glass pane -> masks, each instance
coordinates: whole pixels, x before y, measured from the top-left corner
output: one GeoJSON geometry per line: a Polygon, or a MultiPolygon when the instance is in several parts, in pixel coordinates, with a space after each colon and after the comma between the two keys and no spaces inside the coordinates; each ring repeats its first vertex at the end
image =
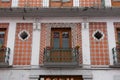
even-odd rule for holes
{"type": "Polygon", "coordinates": [[[53,45],[54,48],[59,48],[60,35],[59,32],[54,32],[53,37],[53,42],[54,40],[53,45]]]}
{"type": "Polygon", "coordinates": [[[62,48],[69,48],[69,33],[67,32],[62,32],[62,48]]]}
{"type": "Polygon", "coordinates": [[[118,41],[120,41],[120,32],[118,32],[118,41]]]}
{"type": "Polygon", "coordinates": [[[4,38],[5,32],[0,32],[0,46],[1,48],[4,43],[4,38]]]}

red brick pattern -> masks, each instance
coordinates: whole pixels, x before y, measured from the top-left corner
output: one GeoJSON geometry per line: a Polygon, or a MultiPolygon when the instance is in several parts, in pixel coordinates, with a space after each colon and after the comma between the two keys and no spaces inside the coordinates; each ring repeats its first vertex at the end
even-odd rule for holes
{"type": "Polygon", "coordinates": [[[19,7],[42,7],[42,0],[19,0],[19,4],[18,2],[19,7]]]}
{"type": "Polygon", "coordinates": [[[101,0],[80,0],[79,2],[81,7],[94,7],[92,6],[96,7],[100,7],[101,5],[101,0]]]}
{"type": "Polygon", "coordinates": [[[76,26],[77,30],[76,33],[77,31],[77,41],[76,45],[79,45],[80,46],[79,51],[79,61],[81,65],[82,63],[82,44],[81,31],[81,24],[77,24],[77,28],[76,26]]]}
{"type": "Polygon", "coordinates": [[[43,63],[43,59],[44,53],[43,55],[44,51],[44,48],[46,48],[46,40],[47,30],[47,26],[46,28],[45,24],[41,24],[42,28],[41,26],[41,36],[40,40],[41,38],[40,45],[40,61],[39,61],[41,65],[43,63]]]}
{"type": "Polygon", "coordinates": [[[112,7],[120,7],[120,2],[116,0],[115,2],[115,0],[111,0],[112,7]]]}
{"type": "Polygon", "coordinates": [[[31,57],[32,45],[31,47],[32,41],[32,34],[33,28],[32,27],[32,23],[17,23],[16,32],[15,39],[14,54],[14,65],[30,65],[31,57]],[[19,38],[18,36],[21,31],[22,31],[25,30],[29,32],[30,36],[27,40],[24,41],[20,39],[19,38]]]}
{"type": "Polygon", "coordinates": [[[108,43],[107,30],[106,23],[104,22],[90,22],[90,27],[89,31],[90,33],[90,49],[91,63],[93,65],[108,65],[109,63],[109,58],[108,43]],[[103,31],[104,37],[102,40],[98,41],[95,40],[92,35],[93,35],[93,34],[96,30],[100,30],[102,33],[103,31]]]}
{"type": "Polygon", "coordinates": [[[49,3],[50,7],[72,7],[73,5],[73,0],[71,0],[67,2],[55,1],[50,1],[49,3]]]}
{"type": "Polygon", "coordinates": [[[0,7],[11,7],[12,1],[12,0],[5,2],[4,0],[4,2],[0,0],[0,7]]]}
{"type": "Polygon", "coordinates": [[[6,29],[5,34],[5,39],[4,46],[8,45],[7,44],[7,39],[9,26],[9,23],[0,23],[0,29],[6,29]]]}

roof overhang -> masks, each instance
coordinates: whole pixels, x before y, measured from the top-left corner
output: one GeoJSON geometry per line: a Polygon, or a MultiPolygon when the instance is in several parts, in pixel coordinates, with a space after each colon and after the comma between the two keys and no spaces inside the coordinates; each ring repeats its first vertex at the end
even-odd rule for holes
{"type": "Polygon", "coordinates": [[[0,8],[0,17],[23,17],[21,16],[30,17],[85,17],[83,16],[87,17],[85,16],[90,17],[112,17],[112,16],[116,17],[120,17],[120,8],[111,8],[113,7],[105,8],[93,8],[95,7],[87,8],[89,7],[81,8],[76,7],[72,8],[0,8]]]}

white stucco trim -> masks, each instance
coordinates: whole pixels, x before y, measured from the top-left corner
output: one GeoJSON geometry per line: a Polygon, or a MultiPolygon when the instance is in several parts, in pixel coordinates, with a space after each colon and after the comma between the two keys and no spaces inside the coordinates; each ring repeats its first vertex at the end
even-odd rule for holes
{"type": "Polygon", "coordinates": [[[89,35],[89,24],[87,22],[86,25],[88,27],[84,27],[84,23],[82,23],[82,51],[83,55],[82,53],[83,59],[83,64],[88,65],[89,66],[91,61],[90,58],[90,45],[89,38],[90,40],[89,35]]]}
{"type": "Polygon", "coordinates": [[[111,0],[104,0],[105,6],[106,7],[112,7],[111,2],[111,0]]]}
{"type": "Polygon", "coordinates": [[[114,26],[112,21],[108,21],[107,23],[107,27],[108,37],[108,43],[109,51],[109,55],[110,65],[113,65],[113,61],[112,48],[116,46],[115,42],[116,44],[115,37],[114,26]]]}
{"type": "MultiPolygon", "coordinates": [[[[41,31],[40,30],[36,30],[34,29],[36,25],[35,24],[34,22],[33,26],[33,30],[32,43],[32,50],[31,63],[32,66],[37,65],[39,65],[39,59],[40,45],[40,33],[41,31]]],[[[38,25],[39,29],[41,29],[41,24],[38,25]]]]}
{"type": "Polygon", "coordinates": [[[43,0],[42,5],[43,3],[43,7],[49,7],[49,0],[43,0]]]}
{"type": "Polygon", "coordinates": [[[18,7],[18,0],[12,0],[12,7],[18,7]]]}
{"type": "Polygon", "coordinates": [[[12,65],[13,63],[14,47],[15,37],[16,27],[16,22],[12,21],[11,21],[9,25],[8,32],[7,44],[7,48],[8,46],[11,50],[10,53],[10,57],[9,64],[12,65]]]}
{"type": "Polygon", "coordinates": [[[79,0],[73,0],[73,7],[79,7],[79,0]]]}

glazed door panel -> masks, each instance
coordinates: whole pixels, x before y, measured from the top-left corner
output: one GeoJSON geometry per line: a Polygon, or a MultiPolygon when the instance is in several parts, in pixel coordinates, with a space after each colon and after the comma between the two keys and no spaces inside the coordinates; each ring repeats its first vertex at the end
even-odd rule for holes
{"type": "Polygon", "coordinates": [[[51,32],[52,30],[51,39],[51,44],[52,48],[56,48],[54,49],[59,48],[71,48],[71,29],[52,29],[51,32]]]}
{"type": "Polygon", "coordinates": [[[71,29],[70,28],[66,29],[65,27],[65,29],[63,28],[57,29],[59,28],[55,28],[51,30],[51,34],[52,32],[51,37],[51,46],[52,48],[50,54],[51,58],[49,59],[54,62],[69,62],[73,59],[70,58],[72,58],[71,43],[71,29]]]}

